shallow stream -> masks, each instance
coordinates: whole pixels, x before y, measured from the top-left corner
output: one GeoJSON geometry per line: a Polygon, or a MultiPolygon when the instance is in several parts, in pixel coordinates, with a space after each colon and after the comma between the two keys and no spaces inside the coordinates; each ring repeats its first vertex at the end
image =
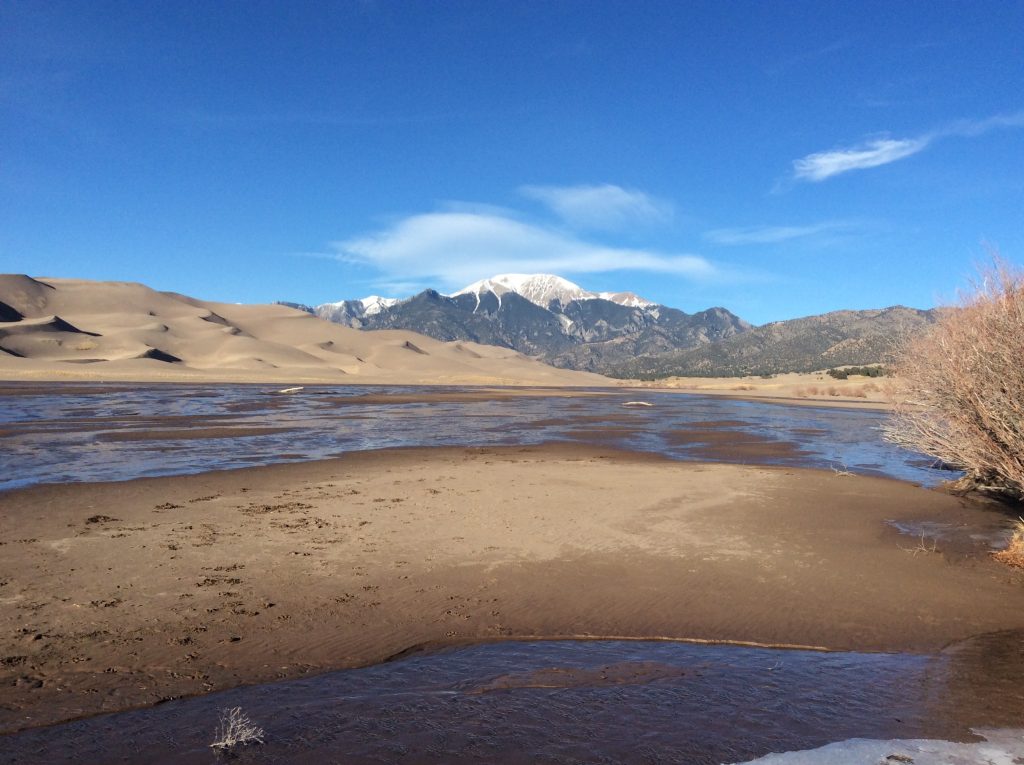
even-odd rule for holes
{"type": "Polygon", "coordinates": [[[264,733],[265,744],[239,747],[231,761],[261,763],[677,763],[691,765],[743,762],[775,752],[803,750],[852,739],[880,739],[881,759],[844,758],[832,752],[810,762],[887,764],[911,760],[883,759],[890,754],[927,762],[1013,764],[1024,752],[1024,647],[1021,634],[1002,633],[970,640],[935,656],[822,652],[646,641],[553,641],[489,643],[412,656],[380,665],[165,703],[154,708],[94,718],[0,738],[0,762],[75,763],[80,762],[211,763],[224,760],[211,751],[220,710],[238,706],[264,733]],[[932,749],[947,750],[934,740],[979,741],[970,729],[1000,729],[1007,758],[992,759],[993,747],[982,744],[969,750],[969,759],[923,759],[918,745],[892,739],[928,739],[932,749]]]}
{"type": "MultiPolygon", "coordinates": [[[[382,665],[169,702],[155,707],[27,731],[0,739],[0,762],[206,762],[219,760],[210,748],[221,709],[239,706],[265,731],[265,744],[237,749],[238,762],[722,763],[742,761],[854,739],[870,739],[787,762],[1021,763],[1024,750],[1024,635],[1005,633],[975,638],[935,656],[818,652],[650,641],[553,641],[488,643],[405,657],[382,665]],[[932,740],[980,741],[971,729],[996,729],[993,743],[958,750],[932,740]]],[[[4,450],[0,489],[54,482],[113,480],[324,458],[359,450],[406,446],[534,444],[555,441],[582,442],[662,454],[674,459],[749,462],[847,470],[931,485],[951,476],[923,457],[890,446],[880,438],[883,412],[783,405],[660,392],[511,396],[506,392],[459,388],[309,387],[294,395],[273,395],[270,386],[51,386],[47,389],[10,385],[0,394],[0,442],[4,450]],[[625,407],[638,397],[653,407],[625,407]]]]}
{"type": "Polygon", "coordinates": [[[0,399],[0,440],[5,468],[0,474],[0,490],[39,483],[125,479],[326,458],[360,450],[416,446],[487,446],[565,441],[591,443],[664,455],[676,459],[778,464],[844,470],[932,485],[951,476],[928,459],[883,442],[879,432],[886,415],[877,411],[763,403],[668,392],[611,390],[588,395],[513,395],[511,391],[463,388],[311,386],[293,395],[273,395],[273,386],[244,385],[84,386],[70,384],[45,388],[8,385],[0,399]],[[653,407],[627,407],[622,405],[639,397],[653,407]]]}

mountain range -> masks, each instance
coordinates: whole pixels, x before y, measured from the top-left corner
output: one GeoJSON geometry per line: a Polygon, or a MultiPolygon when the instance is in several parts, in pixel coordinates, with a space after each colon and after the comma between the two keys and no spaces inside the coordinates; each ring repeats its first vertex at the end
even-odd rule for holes
{"type": "Polygon", "coordinates": [[[836,366],[869,364],[883,361],[901,338],[933,323],[936,313],[898,306],[878,310],[840,311],[755,327],[723,307],[712,307],[692,314],[647,300],[631,292],[591,292],[555,274],[504,274],[481,280],[448,295],[429,289],[405,300],[375,296],[314,306],[284,303],[333,322],[360,329],[402,329],[418,332],[442,341],[468,341],[511,348],[562,368],[596,372],[615,377],[651,379],[672,376],[730,376],[812,371],[836,366]]]}

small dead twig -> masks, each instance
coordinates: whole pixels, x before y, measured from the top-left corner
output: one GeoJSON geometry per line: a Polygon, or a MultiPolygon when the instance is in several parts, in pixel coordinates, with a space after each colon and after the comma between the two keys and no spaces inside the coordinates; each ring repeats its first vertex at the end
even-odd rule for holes
{"type": "Polygon", "coordinates": [[[911,554],[915,557],[921,553],[929,554],[938,552],[937,547],[937,539],[933,537],[930,546],[926,544],[925,540],[926,538],[924,534],[920,534],[919,543],[916,547],[911,548],[900,546],[900,549],[911,554]]]}
{"type": "Polygon", "coordinates": [[[221,710],[219,723],[215,735],[215,739],[209,746],[217,751],[228,751],[238,745],[254,743],[263,744],[265,733],[263,729],[255,725],[242,711],[240,706],[221,710]]]}

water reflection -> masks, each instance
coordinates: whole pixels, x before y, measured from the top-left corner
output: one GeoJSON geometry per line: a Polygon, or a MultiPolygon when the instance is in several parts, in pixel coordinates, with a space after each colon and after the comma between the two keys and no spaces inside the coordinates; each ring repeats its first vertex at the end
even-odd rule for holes
{"type": "Polygon", "coordinates": [[[558,394],[521,397],[469,388],[312,386],[293,396],[268,395],[272,387],[248,385],[198,386],[83,387],[57,385],[35,395],[0,395],[0,442],[5,450],[0,489],[40,483],[123,479],[324,458],[356,450],[410,446],[534,444],[556,441],[593,443],[687,459],[835,468],[933,485],[950,475],[931,467],[928,459],[883,443],[878,431],[886,415],[873,411],[779,405],[645,390],[651,408],[623,408],[622,403],[637,396],[610,389],[603,394],[568,397],[558,394]]]}

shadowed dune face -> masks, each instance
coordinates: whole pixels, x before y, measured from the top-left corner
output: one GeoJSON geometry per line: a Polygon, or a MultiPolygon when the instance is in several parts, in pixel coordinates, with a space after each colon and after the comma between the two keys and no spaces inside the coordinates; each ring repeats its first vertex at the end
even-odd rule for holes
{"type": "Polygon", "coordinates": [[[169,292],[159,292],[140,284],[0,275],[0,375],[7,378],[103,377],[139,380],[162,379],[430,383],[578,385],[603,385],[609,382],[601,376],[555,369],[510,350],[467,343],[444,343],[407,331],[363,332],[327,322],[301,311],[278,305],[259,306],[212,303],[169,292]]]}
{"type": "Polygon", "coordinates": [[[21,314],[17,310],[3,302],[0,302],[0,322],[17,322],[23,318],[21,314]]]}

